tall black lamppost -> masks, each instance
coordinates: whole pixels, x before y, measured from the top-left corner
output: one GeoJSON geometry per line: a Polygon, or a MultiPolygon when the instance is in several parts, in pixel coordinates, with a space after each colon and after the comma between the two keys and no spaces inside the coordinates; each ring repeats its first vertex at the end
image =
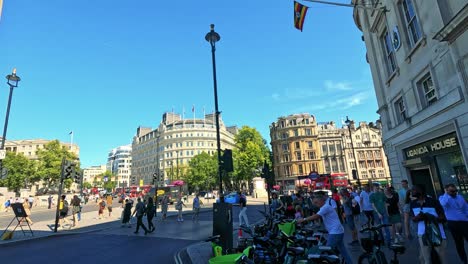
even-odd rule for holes
{"type": "MultiPolygon", "coordinates": [[[[3,133],[0,149],[1,150],[3,151],[5,147],[5,143],[8,125],[10,109],[12,99],[13,89],[17,87],[18,86],[18,82],[21,80],[19,76],[16,75],[16,68],[14,68],[12,74],[6,75],[7,83],[10,87],[9,97],[8,101],[6,114],[3,133]]],[[[4,160],[0,160],[0,173],[3,174],[3,170],[2,161],[4,160]]]]}
{"type": "MultiPolygon", "coordinates": [[[[347,115],[346,118],[345,122],[348,128],[350,138],[351,142],[352,154],[354,162],[355,162],[356,168],[354,171],[356,172],[356,177],[358,186],[361,187],[361,184],[358,172],[358,164],[355,156],[355,152],[354,147],[353,140],[351,132],[351,119],[350,121],[347,115]]],[[[353,173],[353,168],[352,171],[353,173]]]]}
{"type": "Polygon", "coordinates": [[[222,186],[222,174],[221,151],[220,134],[219,115],[220,113],[218,107],[217,85],[216,70],[215,49],[216,51],[215,43],[220,40],[220,35],[214,31],[214,24],[211,24],[211,28],[210,32],[205,35],[205,40],[209,42],[211,46],[212,58],[213,73],[214,91],[215,108],[216,124],[216,132],[217,146],[218,166],[219,186],[220,198],[220,202],[223,203],[224,201],[224,195],[222,195],[223,191],[222,186]]]}

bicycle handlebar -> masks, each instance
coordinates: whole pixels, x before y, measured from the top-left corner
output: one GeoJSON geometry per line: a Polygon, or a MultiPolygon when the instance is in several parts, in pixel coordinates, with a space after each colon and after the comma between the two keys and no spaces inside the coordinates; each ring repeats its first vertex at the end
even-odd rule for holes
{"type": "Polygon", "coordinates": [[[370,231],[374,232],[379,230],[383,228],[384,227],[389,227],[393,225],[390,224],[379,224],[381,225],[366,227],[360,230],[360,234],[361,233],[365,232],[370,231]]]}

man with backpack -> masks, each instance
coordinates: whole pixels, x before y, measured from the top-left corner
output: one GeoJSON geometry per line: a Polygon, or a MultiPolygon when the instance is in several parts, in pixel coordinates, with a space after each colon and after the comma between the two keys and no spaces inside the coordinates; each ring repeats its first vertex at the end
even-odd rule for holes
{"type": "Polygon", "coordinates": [[[136,213],[137,220],[137,224],[135,234],[138,234],[140,226],[142,227],[145,232],[145,235],[147,235],[149,231],[148,230],[144,224],[142,219],[144,215],[146,212],[146,207],[144,203],[142,202],[140,197],[138,197],[137,202],[137,204],[134,211],[132,215],[133,217],[136,213]]]}

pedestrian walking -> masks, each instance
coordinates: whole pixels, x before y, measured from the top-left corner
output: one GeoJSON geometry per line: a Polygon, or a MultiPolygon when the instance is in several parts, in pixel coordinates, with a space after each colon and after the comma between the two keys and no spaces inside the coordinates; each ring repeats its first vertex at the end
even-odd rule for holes
{"type": "Polygon", "coordinates": [[[155,227],[152,221],[155,215],[155,212],[156,208],[154,204],[153,199],[154,198],[150,197],[149,196],[148,201],[146,208],[146,212],[148,225],[149,232],[153,232],[155,229],[155,227]]]}
{"type": "Polygon", "coordinates": [[[69,226],[71,224],[67,218],[69,210],[69,204],[67,200],[65,195],[63,195],[62,194],[61,199],[59,202],[59,218],[60,226],[63,228],[65,228],[65,224],[66,222],[69,226]]]}
{"type": "Polygon", "coordinates": [[[106,203],[109,214],[109,218],[111,217],[112,211],[113,198],[111,194],[107,194],[106,199],[106,203]]]}
{"type": "Polygon", "coordinates": [[[419,242],[420,250],[419,249],[420,254],[419,258],[421,263],[429,264],[433,263],[430,251],[435,250],[442,264],[447,263],[445,255],[446,243],[446,235],[442,223],[444,223],[446,219],[444,211],[439,201],[429,196],[427,196],[425,191],[424,186],[416,185],[412,189],[412,195],[417,199],[412,201],[410,205],[412,218],[417,224],[417,233],[419,242]],[[431,238],[439,236],[440,244],[434,244],[433,239],[429,239],[429,233],[431,238]],[[436,223],[432,226],[431,216],[436,218],[436,223]],[[434,235],[433,230],[438,233],[434,235]],[[435,229],[431,227],[436,226],[435,229]]]}
{"type": "Polygon", "coordinates": [[[161,208],[162,216],[162,220],[165,221],[167,217],[167,213],[168,209],[169,199],[167,195],[164,195],[161,201],[161,208]]]}
{"type": "Polygon", "coordinates": [[[128,199],[124,199],[126,200],[122,203],[125,204],[125,205],[124,209],[122,213],[123,214],[122,219],[122,226],[123,228],[126,224],[128,227],[129,228],[131,228],[130,220],[131,218],[131,208],[133,207],[133,203],[128,199]]]}
{"type": "Polygon", "coordinates": [[[175,208],[178,212],[177,222],[178,220],[178,222],[182,222],[184,221],[183,217],[182,212],[183,207],[185,207],[187,206],[183,203],[182,198],[183,197],[179,196],[175,206],[175,208]]]}
{"type": "Polygon", "coordinates": [[[13,201],[11,196],[8,200],[6,200],[4,204],[5,208],[5,212],[8,212],[10,210],[12,201],[13,201]]]}
{"type": "Polygon", "coordinates": [[[401,217],[402,211],[400,207],[399,194],[394,191],[393,187],[387,187],[385,191],[387,211],[389,220],[389,224],[391,224],[391,232],[392,240],[396,243],[402,242],[402,238],[401,234],[402,228],[401,217]]]}
{"type": "Polygon", "coordinates": [[[33,225],[34,224],[30,217],[31,215],[30,205],[28,204],[30,204],[27,198],[24,198],[23,204],[24,212],[26,216],[25,218],[26,220],[29,224],[29,225],[33,225]]]}
{"type": "Polygon", "coordinates": [[[199,194],[197,193],[194,198],[193,200],[193,204],[192,208],[193,212],[192,221],[194,221],[198,222],[199,220],[199,216],[200,206],[201,202],[199,198],[199,194]]]}
{"type": "Polygon", "coordinates": [[[412,239],[410,224],[410,212],[411,192],[409,188],[408,181],[406,180],[402,180],[401,183],[402,188],[398,190],[399,201],[400,207],[402,211],[403,217],[403,224],[405,236],[406,239],[412,239]]]}
{"type": "MultiPolygon", "coordinates": [[[[239,225],[242,226],[243,224],[244,223],[246,227],[250,227],[247,215],[246,198],[246,196],[242,193],[239,190],[238,195],[240,196],[239,199],[239,205],[240,209],[239,218],[239,225]]],[[[294,217],[295,212],[294,210],[293,217],[294,217]]]]}
{"type": "Polygon", "coordinates": [[[132,216],[135,216],[136,214],[137,220],[137,224],[135,234],[138,234],[140,225],[145,232],[145,235],[147,235],[148,231],[142,220],[146,210],[145,204],[142,202],[140,197],[138,197],[137,200],[137,204],[133,213],[132,216]]]}
{"type": "MultiPolygon", "coordinates": [[[[377,223],[380,224],[389,224],[389,218],[386,206],[386,197],[382,189],[378,183],[375,183],[373,186],[374,191],[370,194],[369,199],[370,202],[374,210],[374,214],[378,215],[377,216],[377,223]]],[[[390,232],[388,227],[384,227],[384,230],[385,236],[383,237],[388,245],[392,244],[391,243],[391,239],[390,232]]]]}
{"type": "Polygon", "coordinates": [[[103,214],[106,206],[105,200],[102,198],[101,198],[98,203],[98,219],[100,219],[104,218],[103,214]]]}
{"type": "Polygon", "coordinates": [[[72,227],[77,227],[79,219],[78,218],[78,214],[80,213],[81,209],[80,207],[81,201],[77,195],[74,195],[70,203],[70,204],[72,207],[73,223],[72,227]]]}
{"type": "Polygon", "coordinates": [[[272,199],[270,207],[270,214],[274,215],[274,214],[278,213],[282,214],[280,213],[285,209],[284,206],[283,202],[278,198],[278,194],[275,192],[273,193],[272,194],[272,199]]]}
{"type": "Polygon", "coordinates": [[[48,209],[51,209],[53,199],[52,195],[49,195],[48,200],[47,198],[48,202],[48,209]]]}
{"type": "Polygon", "coordinates": [[[361,191],[360,196],[360,205],[364,214],[367,218],[367,225],[371,225],[373,226],[375,221],[374,214],[374,209],[369,199],[371,194],[369,185],[365,185],[367,186],[364,186],[364,190],[361,191]]]}
{"type": "Polygon", "coordinates": [[[457,252],[460,259],[464,264],[468,263],[467,260],[467,255],[465,251],[464,244],[464,240],[468,240],[468,207],[466,202],[464,198],[458,192],[457,187],[453,184],[448,184],[445,188],[445,193],[439,199],[440,202],[444,210],[447,220],[448,227],[451,233],[454,240],[457,252]]]}
{"type": "Polygon", "coordinates": [[[359,246],[358,236],[353,213],[353,201],[355,201],[354,197],[350,194],[348,190],[344,189],[343,188],[340,192],[343,202],[342,204],[346,220],[346,224],[350,230],[352,235],[352,242],[348,244],[354,246],[359,246]]]}
{"type": "Polygon", "coordinates": [[[325,228],[328,232],[327,246],[337,248],[345,261],[346,264],[353,264],[352,260],[344,244],[343,237],[344,239],[344,228],[340,221],[337,213],[335,209],[330,206],[326,201],[327,197],[323,195],[318,195],[313,198],[313,202],[314,206],[320,208],[317,214],[298,220],[298,223],[313,221],[321,219],[323,221],[325,228]]]}
{"type": "Polygon", "coordinates": [[[25,200],[27,200],[29,203],[30,210],[31,210],[34,204],[35,199],[34,198],[32,195],[28,195],[30,196],[26,199],[26,197],[25,200]]]}

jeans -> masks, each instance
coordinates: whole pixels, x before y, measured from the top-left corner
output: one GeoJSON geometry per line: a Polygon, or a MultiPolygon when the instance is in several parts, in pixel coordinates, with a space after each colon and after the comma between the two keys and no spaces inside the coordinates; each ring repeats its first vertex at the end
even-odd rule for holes
{"type": "MultiPolygon", "coordinates": [[[[429,246],[424,246],[422,235],[418,237],[420,248],[420,254],[419,258],[421,263],[427,264],[431,264],[432,263],[431,256],[431,247],[429,246]]],[[[441,245],[434,248],[438,255],[439,255],[440,263],[443,264],[447,263],[445,257],[445,251],[447,243],[447,242],[444,238],[441,245]]]]}
{"type": "Polygon", "coordinates": [[[148,232],[148,230],[144,224],[143,221],[143,215],[138,216],[137,214],[137,222],[136,231],[134,232],[138,232],[140,227],[141,226],[145,232],[148,232]]]}
{"type": "Polygon", "coordinates": [[[343,237],[344,239],[344,234],[329,234],[328,236],[327,245],[333,248],[337,248],[344,259],[346,264],[351,264],[353,263],[351,258],[344,244],[343,237]]]}
{"type": "MultiPolygon", "coordinates": [[[[377,224],[389,224],[389,217],[387,213],[382,214],[382,219],[379,218],[376,212],[375,214],[375,219],[377,220],[377,224]]],[[[384,227],[385,237],[381,237],[386,239],[384,240],[388,243],[389,243],[391,242],[391,238],[390,231],[388,227],[384,227]]],[[[381,234],[382,236],[382,233],[381,234]]]]}
{"type": "Polygon", "coordinates": [[[459,257],[463,264],[464,263],[468,263],[467,261],[467,257],[464,246],[464,240],[468,240],[468,222],[464,221],[448,221],[448,227],[453,237],[457,251],[459,257]]]}
{"type": "Polygon", "coordinates": [[[245,207],[243,207],[240,212],[239,215],[239,225],[242,225],[244,221],[247,227],[249,227],[249,222],[247,216],[247,208],[245,207]]]}

